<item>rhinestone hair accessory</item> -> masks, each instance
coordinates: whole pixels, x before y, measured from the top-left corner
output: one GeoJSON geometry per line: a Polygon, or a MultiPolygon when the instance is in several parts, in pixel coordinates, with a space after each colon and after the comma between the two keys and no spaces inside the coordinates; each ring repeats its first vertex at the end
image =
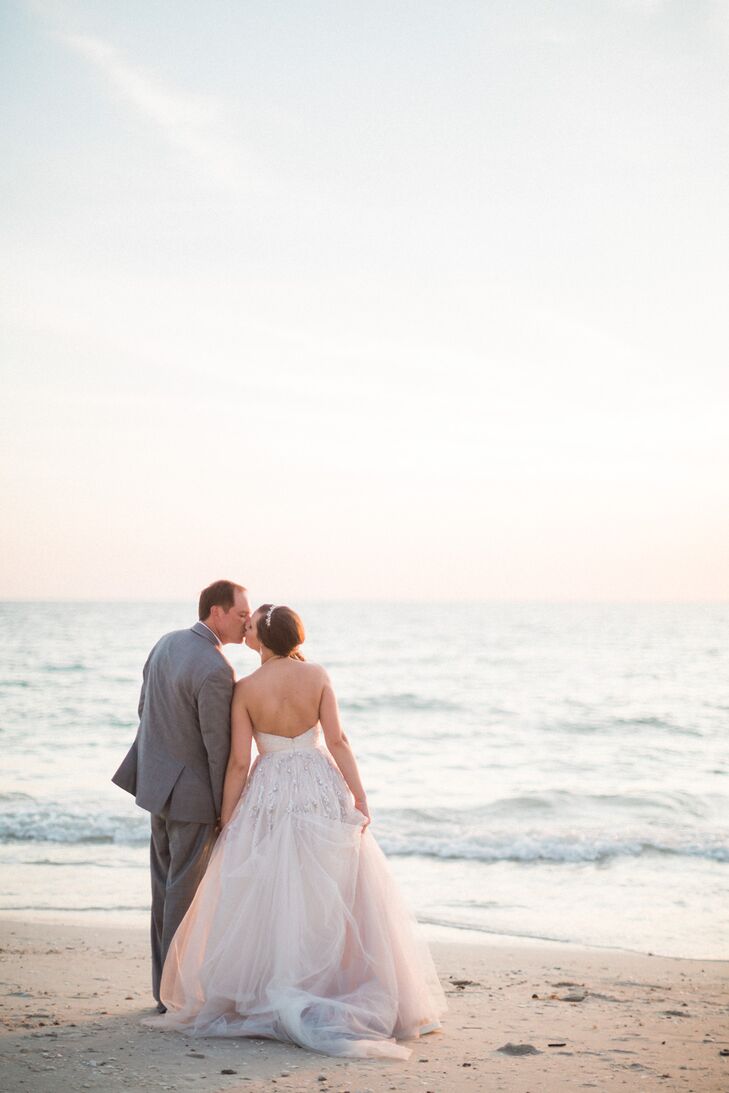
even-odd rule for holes
{"type": "Polygon", "coordinates": [[[272,605],[269,609],[267,613],[266,620],[266,624],[270,629],[272,615],[277,605],[272,605]]]}

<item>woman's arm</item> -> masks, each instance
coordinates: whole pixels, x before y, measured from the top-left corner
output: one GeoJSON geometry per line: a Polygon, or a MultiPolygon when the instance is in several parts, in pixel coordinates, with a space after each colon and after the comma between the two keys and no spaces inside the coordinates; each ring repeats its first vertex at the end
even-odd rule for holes
{"type": "Polygon", "coordinates": [[[231,746],[225,774],[220,822],[222,827],[228,822],[243,791],[250,766],[253,726],[245,704],[244,691],[244,681],[239,681],[234,688],[231,710],[231,746]]]}
{"type": "Polygon", "coordinates": [[[325,681],[320,702],[319,717],[327,746],[344,779],[353,795],[355,806],[366,818],[365,828],[370,822],[370,816],[365,793],[360,777],[355,757],[341,724],[337,700],[328,675],[324,673],[325,681]]]}

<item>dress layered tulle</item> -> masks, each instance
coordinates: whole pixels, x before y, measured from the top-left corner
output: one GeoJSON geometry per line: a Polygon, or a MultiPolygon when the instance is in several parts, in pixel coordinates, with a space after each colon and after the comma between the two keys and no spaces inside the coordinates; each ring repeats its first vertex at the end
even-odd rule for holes
{"type": "Polygon", "coordinates": [[[388,864],[369,829],[362,834],[362,821],[339,770],[322,745],[318,725],[293,740],[271,734],[255,734],[260,752],[234,814],[218,840],[196,896],[173,939],[162,973],[161,997],[169,1012],[147,1023],[196,1035],[268,1037],[292,1042],[330,1055],[407,1057],[410,1050],[394,1042],[396,1038],[411,1038],[437,1027],[446,1003],[429,951],[417,933],[417,923],[403,901],[388,864]]]}

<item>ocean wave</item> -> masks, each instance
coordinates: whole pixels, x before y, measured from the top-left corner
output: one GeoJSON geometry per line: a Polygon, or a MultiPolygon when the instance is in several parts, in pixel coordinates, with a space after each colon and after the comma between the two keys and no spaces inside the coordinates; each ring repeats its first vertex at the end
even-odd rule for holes
{"type": "Polygon", "coordinates": [[[626,728],[630,729],[653,728],[666,731],[669,735],[684,735],[700,737],[704,734],[700,728],[679,723],[677,721],[653,716],[625,718],[613,718],[612,723],[622,729],[626,728]]]}
{"type": "Polygon", "coordinates": [[[28,842],[32,843],[89,844],[102,844],[143,845],[149,840],[149,816],[141,811],[132,815],[66,809],[57,806],[44,808],[36,807],[0,811],[0,843],[28,842]]]}
{"type": "Polygon", "coordinates": [[[595,719],[588,717],[575,719],[559,718],[545,722],[539,727],[540,731],[557,734],[561,733],[579,735],[597,735],[608,736],[614,733],[621,735],[627,730],[657,729],[669,735],[703,736],[701,730],[694,726],[685,725],[668,719],[652,716],[621,717],[617,716],[606,716],[604,714],[595,719]]]}
{"type": "MultiPolygon", "coordinates": [[[[116,860],[102,860],[98,857],[81,857],[72,859],[63,857],[57,860],[49,857],[45,858],[24,858],[24,864],[36,866],[67,868],[87,867],[91,866],[95,868],[108,869],[117,869],[120,863],[116,860]]],[[[129,861],[128,855],[121,863],[127,865],[129,861]]],[[[82,844],[98,847],[99,843],[82,844]]],[[[83,849],[78,852],[83,853],[83,849]]]]}
{"type": "Polygon", "coordinates": [[[679,791],[664,791],[649,793],[577,793],[563,788],[536,793],[526,793],[498,798],[480,805],[458,809],[419,807],[387,810],[387,814],[402,824],[426,822],[461,825],[465,824],[486,825],[495,820],[510,820],[516,825],[525,819],[541,817],[548,823],[558,819],[593,819],[605,817],[614,822],[654,816],[679,819],[689,814],[694,817],[704,817],[714,808],[718,811],[725,811],[729,805],[729,796],[716,794],[699,796],[679,791]]]}
{"type": "Polygon", "coordinates": [[[114,903],[107,906],[92,906],[58,905],[46,904],[0,905],[0,910],[7,912],[29,911],[34,912],[70,912],[74,914],[108,912],[130,912],[149,913],[149,904],[127,905],[114,903]]]}
{"type": "Polygon", "coordinates": [[[138,719],[131,717],[123,717],[113,714],[106,714],[105,719],[105,724],[112,728],[122,728],[126,730],[134,729],[138,723],[138,719]]]}
{"type": "MultiPolygon", "coordinates": [[[[555,813],[548,822],[535,811],[522,812],[520,823],[512,822],[496,811],[503,801],[478,809],[374,809],[373,831],[385,852],[393,856],[434,858],[478,862],[566,863],[599,862],[657,854],[729,862],[729,843],[724,829],[705,823],[697,825],[671,823],[653,816],[615,826],[615,811],[580,822],[555,813]]],[[[41,805],[22,799],[0,809],[0,843],[87,845],[106,844],[133,847],[145,846],[149,838],[149,816],[140,809],[132,813],[41,805]]],[[[527,805],[539,809],[545,804],[526,797],[527,805]]]]}
{"type": "Polygon", "coordinates": [[[77,661],[68,663],[45,663],[39,666],[38,672],[69,672],[73,673],[87,671],[90,665],[77,661]]]}
{"type": "Polygon", "coordinates": [[[340,705],[343,710],[362,712],[391,708],[396,710],[455,712],[462,710],[462,705],[456,702],[443,699],[425,697],[421,695],[409,692],[397,692],[393,693],[375,694],[363,699],[340,700],[340,705]]]}
{"type": "Polygon", "coordinates": [[[664,838],[639,837],[625,838],[598,835],[590,837],[547,835],[524,835],[515,837],[509,833],[501,836],[470,836],[440,839],[429,836],[403,838],[394,834],[378,835],[384,853],[397,857],[420,857],[488,863],[504,862],[569,864],[580,863],[602,863],[619,858],[635,858],[655,854],[678,857],[700,858],[720,862],[729,862],[729,846],[717,837],[710,836],[699,839],[674,837],[669,834],[664,838]]]}

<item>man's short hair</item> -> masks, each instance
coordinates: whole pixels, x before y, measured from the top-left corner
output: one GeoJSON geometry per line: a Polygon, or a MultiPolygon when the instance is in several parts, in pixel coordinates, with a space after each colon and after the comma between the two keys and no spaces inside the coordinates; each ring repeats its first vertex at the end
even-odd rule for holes
{"type": "Polygon", "coordinates": [[[246,592],[245,586],[226,580],[217,580],[201,591],[199,599],[199,619],[203,620],[208,617],[213,606],[222,606],[226,612],[234,605],[235,591],[246,592]]]}

